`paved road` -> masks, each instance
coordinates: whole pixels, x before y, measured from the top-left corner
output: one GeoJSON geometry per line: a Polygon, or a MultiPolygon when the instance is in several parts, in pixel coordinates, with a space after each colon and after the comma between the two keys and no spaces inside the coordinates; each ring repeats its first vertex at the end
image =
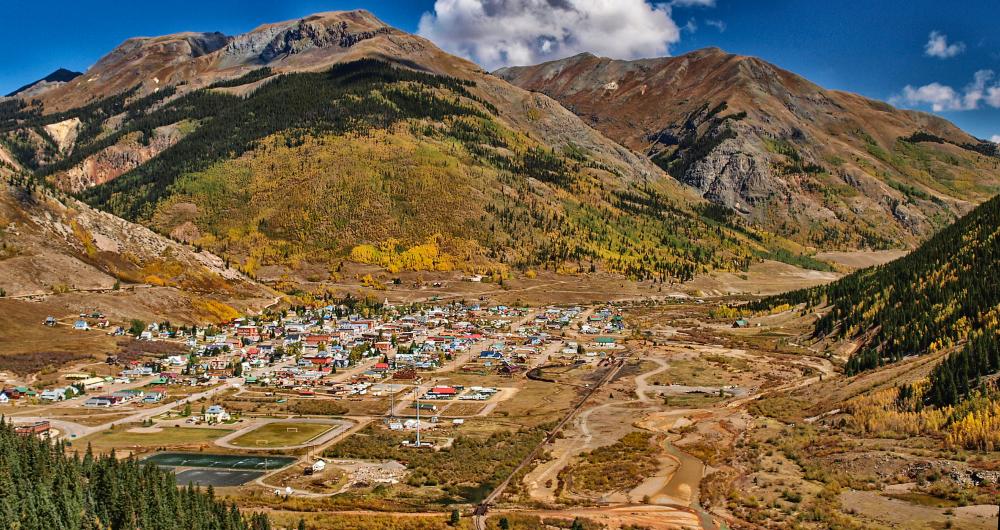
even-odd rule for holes
{"type": "Polygon", "coordinates": [[[99,432],[105,431],[118,424],[137,423],[141,423],[146,420],[165,413],[170,410],[185,403],[195,402],[203,398],[209,398],[223,391],[236,387],[241,384],[241,381],[232,381],[227,383],[199,393],[193,394],[182,400],[162,405],[157,407],[139,410],[128,416],[116,420],[93,426],[82,426],[82,433],[78,433],[76,437],[78,438],[99,432]]]}
{"type": "Polygon", "coordinates": [[[81,437],[85,435],[86,426],[73,422],[37,416],[18,416],[8,418],[16,424],[25,423],[31,423],[41,421],[49,421],[52,428],[58,431],[56,438],[68,439],[81,437]]]}

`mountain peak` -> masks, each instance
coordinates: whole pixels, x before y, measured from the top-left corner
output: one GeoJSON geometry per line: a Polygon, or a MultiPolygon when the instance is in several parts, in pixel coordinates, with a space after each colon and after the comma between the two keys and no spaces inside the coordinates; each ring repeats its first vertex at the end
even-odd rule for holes
{"type": "Polygon", "coordinates": [[[82,73],[69,70],[65,68],[59,68],[42,79],[43,81],[56,82],[67,82],[80,75],[82,75],[82,73]]]}
{"type": "Polygon", "coordinates": [[[327,27],[348,24],[356,31],[389,26],[369,11],[364,9],[318,12],[303,17],[276,22],[263,24],[243,35],[247,35],[296,27],[311,24],[320,24],[327,27]]]}
{"type": "Polygon", "coordinates": [[[94,64],[73,86],[48,92],[44,100],[46,112],[69,109],[97,98],[105,97],[140,86],[140,93],[149,93],[165,86],[177,85],[204,86],[221,79],[236,77],[263,66],[271,67],[276,71],[299,71],[326,67],[341,61],[373,55],[379,49],[384,49],[386,59],[401,53],[397,48],[405,46],[404,52],[416,53],[426,46],[422,39],[411,37],[402,44],[377,39],[390,34],[405,35],[384,23],[367,10],[321,12],[295,19],[265,24],[243,34],[231,36],[218,32],[185,32],[153,37],[135,37],[126,40],[94,64]]]}
{"type": "Polygon", "coordinates": [[[355,9],[351,10],[331,11],[315,13],[304,18],[307,19],[325,19],[348,20],[358,22],[364,22],[382,26],[388,25],[372,13],[365,9],[355,9]]]}
{"type": "Polygon", "coordinates": [[[612,139],[646,155],[680,181],[699,189],[704,197],[739,212],[768,229],[812,246],[871,246],[910,245],[932,232],[938,218],[953,218],[991,194],[990,186],[998,180],[989,162],[979,154],[988,148],[945,120],[894,108],[858,95],[829,90],[759,58],[733,54],[712,46],[674,57],[633,60],[581,60],[577,58],[497,71],[498,76],[516,85],[556,99],[612,139]],[[932,174],[976,172],[975,184],[964,189],[942,182],[929,182],[920,159],[961,160],[948,169],[933,168],[932,174]]]}
{"type": "Polygon", "coordinates": [[[683,56],[697,56],[732,55],[721,48],[714,46],[711,46],[694,50],[693,50],[682,55],[683,56]]]}
{"type": "Polygon", "coordinates": [[[36,95],[45,90],[68,82],[83,74],[63,68],[59,68],[46,76],[33,82],[20,87],[12,92],[6,95],[6,97],[11,97],[19,95],[25,96],[30,95],[36,95]]]}
{"type": "Polygon", "coordinates": [[[267,64],[317,49],[348,49],[360,42],[393,32],[392,28],[365,10],[319,13],[298,19],[260,26],[252,31],[231,39],[220,59],[223,65],[258,64],[267,64]]]}

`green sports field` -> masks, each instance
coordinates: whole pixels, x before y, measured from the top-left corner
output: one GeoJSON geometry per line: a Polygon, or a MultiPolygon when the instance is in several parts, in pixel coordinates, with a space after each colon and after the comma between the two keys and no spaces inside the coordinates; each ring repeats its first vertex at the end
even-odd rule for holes
{"type": "Polygon", "coordinates": [[[297,445],[305,443],[333,429],[337,426],[325,423],[291,422],[278,422],[266,424],[228,442],[239,447],[277,447],[297,445]]]}

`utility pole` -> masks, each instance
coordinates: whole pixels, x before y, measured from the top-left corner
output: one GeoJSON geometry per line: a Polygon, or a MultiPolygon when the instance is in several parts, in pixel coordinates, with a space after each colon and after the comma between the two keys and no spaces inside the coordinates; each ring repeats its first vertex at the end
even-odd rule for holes
{"type": "Polygon", "coordinates": [[[415,388],[414,393],[414,397],[416,405],[416,418],[417,422],[416,429],[416,446],[418,449],[421,447],[420,436],[420,413],[419,390],[419,386],[415,388]]]}

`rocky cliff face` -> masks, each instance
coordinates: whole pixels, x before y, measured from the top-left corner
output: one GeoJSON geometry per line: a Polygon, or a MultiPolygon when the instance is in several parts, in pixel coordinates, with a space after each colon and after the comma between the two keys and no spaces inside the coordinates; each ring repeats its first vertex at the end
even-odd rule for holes
{"type": "Polygon", "coordinates": [[[681,182],[697,188],[705,198],[728,207],[771,230],[806,243],[824,247],[911,246],[988,196],[1000,181],[996,153],[945,120],[927,114],[898,110],[884,103],[843,92],[830,91],[757,58],[734,55],[712,48],[670,58],[617,61],[586,54],[534,66],[501,69],[495,74],[519,86],[551,96],[609,137],[647,156],[681,182]]]}
{"type": "Polygon", "coordinates": [[[169,86],[200,88],[219,80],[236,77],[261,66],[269,66],[279,72],[327,67],[360,43],[376,37],[402,33],[389,27],[366,11],[323,13],[300,19],[261,26],[245,34],[228,36],[218,32],[200,33],[182,33],[157,37],[139,37],[128,39],[101,59],[82,76],[45,92],[41,97],[47,112],[70,109],[138,86],[139,97],[169,86]]]}
{"type": "Polygon", "coordinates": [[[351,25],[346,19],[331,23],[320,15],[300,20],[289,26],[278,25],[265,27],[234,38],[228,44],[222,54],[222,61],[227,62],[268,64],[285,57],[314,49],[332,47],[348,48],[364,40],[391,33],[392,29],[387,26],[377,26],[370,21],[361,19],[361,27],[357,27],[358,21],[351,25]]]}
{"type": "Polygon", "coordinates": [[[173,126],[155,128],[148,140],[137,134],[129,135],[112,145],[87,157],[83,161],[66,171],[56,174],[55,181],[59,188],[70,192],[77,193],[94,186],[108,182],[150,160],[179,141],[183,135],[173,126]]]}

